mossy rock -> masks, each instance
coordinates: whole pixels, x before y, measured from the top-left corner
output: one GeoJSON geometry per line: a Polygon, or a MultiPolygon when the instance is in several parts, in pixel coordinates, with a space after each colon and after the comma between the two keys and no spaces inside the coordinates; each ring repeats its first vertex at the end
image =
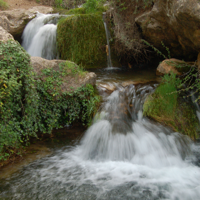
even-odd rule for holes
{"type": "Polygon", "coordinates": [[[85,67],[105,66],[106,60],[107,58],[105,49],[106,43],[106,37],[105,30],[102,18],[102,16],[98,14],[82,14],[80,15],[73,15],[61,20],[58,24],[57,33],[57,45],[58,51],[60,55],[60,58],[66,60],[70,60],[76,63],[85,67]]]}
{"type": "Polygon", "coordinates": [[[195,110],[192,104],[192,102],[187,102],[177,93],[176,89],[171,87],[171,92],[169,89],[169,92],[164,92],[165,87],[170,87],[165,85],[167,84],[160,84],[162,85],[158,86],[154,93],[149,95],[146,99],[143,106],[143,114],[161,123],[171,127],[173,130],[184,134],[187,135],[194,140],[198,139],[199,135],[198,136],[198,132],[200,129],[199,123],[196,115],[195,110]]]}

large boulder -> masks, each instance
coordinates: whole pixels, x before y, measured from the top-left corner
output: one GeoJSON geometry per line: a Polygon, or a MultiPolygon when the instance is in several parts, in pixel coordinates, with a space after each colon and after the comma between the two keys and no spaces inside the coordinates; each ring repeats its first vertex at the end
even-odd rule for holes
{"type": "Polygon", "coordinates": [[[45,81],[46,77],[43,73],[43,70],[46,69],[52,69],[62,74],[62,70],[64,70],[64,71],[66,74],[66,76],[59,76],[62,77],[62,84],[60,87],[60,92],[64,93],[67,92],[75,91],[76,89],[86,85],[89,84],[93,85],[93,87],[96,83],[96,74],[92,72],[88,73],[89,72],[84,72],[81,74],[78,72],[79,68],[74,62],[62,60],[47,60],[40,57],[31,57],[31,64],[33,68],[34,71],[38,77],[42,77],[40,78],[45,81]],[[63,69],[62,69],[60,67],[60,64],[63,64],[63,69]]]}
{"type": "Polygon", "coordinates": [[[163,42],[170,50],[172,55],[177,57],[178,56],[188,56],[188,58],[192,57],[196,57],[200,48],[200,1],[198,0],[155,0],[154,5],[151,11],[146,12],[136,18],[136,22],[141,28],[144,39],[150,43],[157,48],[163,50],[166,48],[160,43],[163,42]]]}
{"type": "Polygon", "coordinates": [[[106,35],[104,26],[102,18],[102,15],[98,14],[82,14],[78,15],[74,15],[67,17],[63,20],[59,21],[57,29],[57,48],[61,58],[65,60],[70,60],[82,66],[87,67],[105,66],[107,60],[106,51],[106,35]]]}
{"type": "Polygon", "coordinates": [[[38,6],[27,10],[23,9],[19,9],[4,11],[0,11],[0,27],[1,25],[4,29],[15,37],[17,37],[21,35],[27,23],[36,16],[37,12],[43,13],[46,14],[51,13],[53,10],[53,8],[44,6],[38,6]]]}

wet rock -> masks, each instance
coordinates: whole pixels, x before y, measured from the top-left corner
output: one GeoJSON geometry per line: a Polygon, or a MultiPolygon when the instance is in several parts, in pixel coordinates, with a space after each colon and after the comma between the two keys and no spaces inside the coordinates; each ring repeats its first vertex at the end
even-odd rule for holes
{"type": "Polygon", "coordinates": [[[171,72],[176,73],[174,74],[180,75],[185,72],[186,72],[190,69],[190,65],[194,63],[188,63],[177,59],[171,58],[173,59],[167,59],[161,62],[157,68],[156,73],[156,75],[161,76],[165,74],[169,74],[171,72]]]}
{"type": "MultiPolygon", "coordinates": [[[[63,77],[63,81],[61,86],[61,91],[64,92],[68,92],[73,91],[82,86],[85,86],[86,84],[90,84],[94,86],[96,83],[96,74],[92,72],[89,73],[87,72],[82,75],[77,74],[72,76],[72,75],[67,76],[63,77]]],[[[64,63],[65,63],[68,65],[73,65],[73,67],[78,67],[76,64],[70,61],[60,60],[47,60],[40,57],[31,57],[31,64],[36,75],[42,75],[42,78],[42,80],[45,80],[45,76],[43,76],[42,74],[42,70],[47,68],[52,69],[56,71],[60,71],[59,64],[64,63]]]]}
{"type": "Polygon", "coordinates": [[[155,0],[154,5],[151,11],[146,12],[136,18],[136,22],[141,28],[144,39],[146,40],[158,49],[165,50],[165,47],[161,44],[161,40],[170,49],[171,55],[176,56],[181,56],[186,55],[184,56],[192,57],[196,56],[200,48],[200,1],[196,0],[184,1],[186,0],[155,0]]]}
{"type": "Polygon", "coordinates": [[[27,10],[23,9],[19,9],[4,11],[0,11],[0,27],[1,25],[4,29],[15,37],[17,37],[22,34],[23,31],[27,23],[36,16],[37,12],[43,13],[46,14],[51,13],[53,10],[53,8],[44,6],[38,6],[27,10]]]}
{"type": "Polygon", "coordinates": [[[106,91],[104,92],[111,93],[117,89],[115,85],[113,84],[99,84],[98,87],[99,87],[104,90],[106,91]]]}

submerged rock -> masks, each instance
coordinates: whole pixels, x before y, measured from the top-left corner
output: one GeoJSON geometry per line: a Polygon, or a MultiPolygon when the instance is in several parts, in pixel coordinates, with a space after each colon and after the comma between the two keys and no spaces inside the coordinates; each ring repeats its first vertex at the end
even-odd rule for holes
{"type": "Polygon", "coordinates": [[[136,18],[136,22],[141,28],[144,39],[146,40],[154,46],[162,50],[166,50],[161,43],[162,42],[169,48],[172,55],[175,56],[187,56],[196,57],[197,54],[200,48],[200,32],[199,28],[200,20],[200,1],[196,0],[184,1],[186,0],[155,0],[154,5],[151,11],[146,12],[136,18]]]}
{"type": "Polygon", "coordinates": [[[27,10],[23,9],[19,9],[4,11],[0,11],[0,27],[1,25],[4,29],[15,37],[17,37],[22,34],[23,31],[27,23],[36,16],[37,12],[43,13],[46,14],[51,13],[53,10],[53,8],[44,6],[38,6],[27,10]]]}

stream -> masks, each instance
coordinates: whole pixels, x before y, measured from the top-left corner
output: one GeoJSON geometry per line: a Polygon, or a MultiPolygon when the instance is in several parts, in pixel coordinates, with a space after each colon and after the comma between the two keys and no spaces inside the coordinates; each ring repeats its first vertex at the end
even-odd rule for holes
{"type": "Polygon", "coordinates": [[[140,70],[136,71],[119,69],[115,70],[100,69],[95,71],[98,77],[97,85],[106,84],[115,85],[115,90],[111,94],[98,87],[103,99],[103,103],[97,114],[94,118],[93,123],[86,131],[81,140],[77,136],[77,140],[54,149],[53,154],[29,164],[11,176],[0,180],[0,199],[13,199],[26,200],[41,199],[56,200],[66,199],[77,200],[108,199],[114,200],[118,199],[129,200],[155,200],[159,199],[182,200],[198,200],[200,196],[200,164],[199,160],[200,152],[200,146],[194,143],[187,137],[179,133],[175,133],[170,129],[148,119],[142,116],[142,106],[146,96],[154,90],[157,85],[156,79],[153,70],[149,71],[140,70]],[[124,87],[121,85],[125,81],[129,81],[148,80],[146,76],[149,76],[149,83],[143,83],[131,84],[124,87]]]}
{"type": "MultiPolygon", "coordinates": [[[[158,84],[159,80],[155,75],[155,71],[151,65],[144,70],[138,69],[109,68],[90,70],[97,74],[97,87],[102,98],[103,102],[99,110],[94,118],[91,126],[87,130],[75,135],[70,141],[65,142],[61,140],[57,146],[48,146],[51,150],[52,154],[44,157],[22,167],[16,172],[9,176],[0,178],[0,200],[27,200],[127,200],[200,200],[200,145],[191,141],[187,136],[173,131],[169,128],[147,118],[142,115],[143,104],[147,95],[153,92],[158,84]]],[[[36,56],[41,56],[48,59],[52,59],[57,57],[55,49],[55,39],[57,15],[47,15],[39,14],[38,18],[30,22],[24,31],[22,44],[29,54],[36,56]],[[45,32],[49,36],[44,36],[45,32]],[[52,43],[47,43],[50,39],[52,43]],[[40,45],[36,45],[37,41],[40,45]]]]}

